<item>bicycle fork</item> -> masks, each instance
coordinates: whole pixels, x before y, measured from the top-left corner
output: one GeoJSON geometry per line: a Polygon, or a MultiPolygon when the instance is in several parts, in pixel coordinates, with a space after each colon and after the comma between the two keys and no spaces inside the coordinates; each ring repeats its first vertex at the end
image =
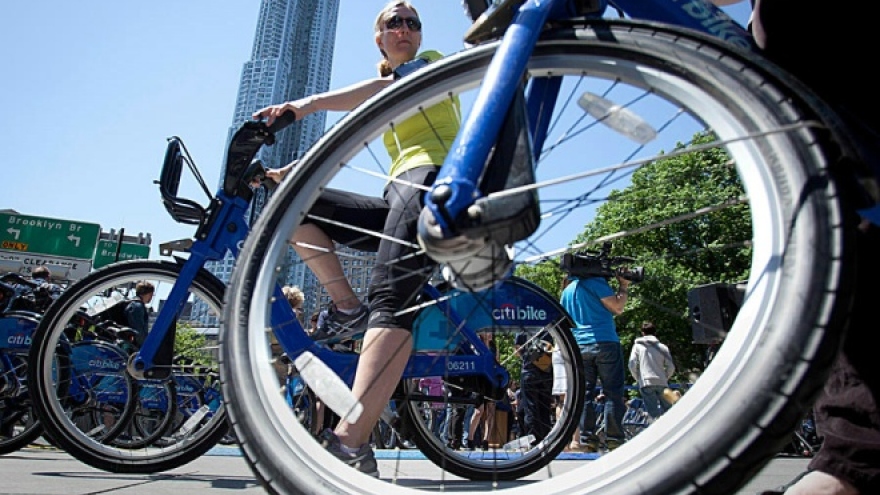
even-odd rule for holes
{"type": "Polygon", "coordinates": [[[419,220],[418,238],[421,245],[434,260],[447,264],[446,278],[457,287],[478,290],[487,289],[510,274],[512,261],[508,246],[533,234],[541,221],[536,190],[527,186],[534,184],[537,157],[559,85],[559,77],[533,81],[527,98],[524,93],[523,77],[529,56],[536,44],[542,27],[555,7],[564,2],[543,2],[529,1],[521,8],[514,23],[507,31],[488,69],[486,80],[439,173],[419,220]]]}

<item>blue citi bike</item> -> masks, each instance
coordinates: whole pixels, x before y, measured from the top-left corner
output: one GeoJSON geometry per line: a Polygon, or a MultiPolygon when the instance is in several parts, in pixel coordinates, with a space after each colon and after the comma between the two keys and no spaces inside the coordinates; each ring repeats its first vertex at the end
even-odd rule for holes
{"type": "Polygon", "coordinates": [[[33,412],[27,380],[27,357],[33,335],[39,322],[41,314],[24,302],[23,288],[28,286],[30,282],[16,273],[6,273],[0,277],[0,454],[12,453],[28,445],[42,435],[43,431],[33,412]]]}
{"type": "MultiPolygon", "coordinates": [[[[262,146],[272,144],[280,123],[271,128],[260,122],[245,122],[230,141],[223,183],[206,208],[178,194],[182,172],[188,166],[196,178],[201,178],[181,139],[170,138],[158,184],[166,209],[176,221],[199,226],[193,239],[168,244],[180,253],[173,262],[135,260],[111,264],[72,284],[48,310],[33,337],[29,372],[37,414],[58,445],[82,462],[110,472],[151,473],[178,467],[204,454],[227,434],[228,403],[220,398],[217,357],[206,340],[188,353],[193,356],[185,366],[173,358],[187,353],[185,342],[199,339],[193,323],[220,318],[225,285],[203,267],[208,260],[222,260],[228,251],[235,255],[249,230],[245,217],[254,194],[252,186],[265,172],[256,156],[262,146]],[[148,280],[164,298],[143,344],[131,355],[118,346],[77,336],[92,325],[84,322],[72,330],[69,321],[77,315],[95,316],[117,301],[133,298],[137,283],[148,280]],[[119,416],[112,420],[96,414],[85,420],[71,416],[70,408],[95,394],[77,378],[96,373],[107,374],[117,380],[119,416]]],[[[461,392],[453,401],[464,404],[500,399],[506,393],[511,363],[499,363],[476,333],[482,331],[502,331],[511,341],[515,332],[546,333],[568,359],[572,398],[577,396],[582,385],[577,348],[569,330],[570,320],[554,298],[535,285],[520,279],[512,279],[483,294],[475,295],[431,285],[425,287],[417,323],[417,350],[385,420],[402,431],[433,461],[462,477],[487,480],[501,472],[508,478],[519,478],[546,465],[562,449],[575,428],[582,404],[572,399],[565,407],[566,420],[557,422],[548,437],[524,453],[460,453],[450,462],[447,447],[421,419],[426,400],[447,401],[451,399],[420,394],[414,382],[424,376],[442,376],[455,381],[461,392]],[[446,357],[455,354],[454,365],[446,357]]],[[[336,351],[307,337],[275,279],[271,306],[277,328],[287,328],[314,360],[329,364],[326,370],[350,385],[358,353],[336,351]]],[[[311,431],[317,399],[333,407],[334,402],[320,393],[328,387],[300,381],[298,376],[281,378],[272,370],[274,397],[284,404],[291,420],[311,431]],[[302,387],[293,394],[290,385],[296,383],[302,387]]],[[[280,357],[271,355],[267,339],[265,362],[270,368],[280,357]]],[[[376,430],[377,444],[385,446],[387,428],[376,430]]],[[[306,353],[288,354],[292,360],[306,353]]]]}
{"type": "MultiPolygon", "coordinates": [[[[827,376],[852,296],[854,211],[856,167],[850,159],[854,144],[837,116],[799,82],[752,51],[748,32],[720,10],[701,0],[508,1],[464,3],[474,23],[465,36],[465,49],[406,74],[343,118],[314,145],[273,193],[245,241],[226,293],[220,343],[220,377],[230,419],[252,471],[270,493],[404,494],[447,490],[480,491],[460,478],[494,481],[493,492],[561,494],[734,493],[780,449],[827,376]],[[452,346],[420,351],[418,325],[411,359],[396,399],[412,398],[406,382],[428,370],[447,379],[464,370],[479,370],[485,352],[470,334],[474,327],[504,335],[506,320],[527,307],[506,289],[522,285],[519,276],[537,279],[564,254],[580,252],[610,242],[645,268],[645,280],[633,287],[628,312],[651,308],[669,318],[669,323],[712,330],[725,337],[716,356],[674,408],[620,447],[591,463],[528,463],[530,458],[552,457],[569,427],[565,412],[551,436],[519,453],[500,449],[478,457],[450,449],[427,434],[413,438],[437,469],[414,480],[397,457],[380,464],[381,479],[372,479],[340,464],[295,418],[277,390],[266,342],[271,332],[291,359],[314,357],[348,382],[357,358],[318,350],[293,318],[278,314],[276,278],[289,267],[288,248],[303,220],[328,221],[314,205],[324,187],[380,193],[389,178],[385,143],[393,143],[408,119],[431,122],[431,106],[441,102],[463,109],[462,125],[433,186],[426,189],[417,247],[439,263],[438,275],[451,287],[449,292],[419,294],[402,310],[441,313],[444,341],[460,335],[476,352],[452,346]],[[697,319],[685,296],[688,289],[712,281],[745,286],[744,302],[726,325],[697,319]],[[538,465],[543,478],[525,487],[518,480],[538,465]],[[485,309],[473,313],[453,307],[459,299],[485,309]],[[719,278],[706,280],[701,272],[713,266],[719,278]],[[481,303],[501,296],[501,306],[481,303]]],[[[482,376],[487,397],[507,378],[482,376]]],[[[578,350],[566,351],[567,365],[577,369],[578,350]]],[[[387,239],[387,233],[359,230],[365,235],[387,239]]],[[[353,255],[342,259],[343,265],[365,261],[353,255]]]]}

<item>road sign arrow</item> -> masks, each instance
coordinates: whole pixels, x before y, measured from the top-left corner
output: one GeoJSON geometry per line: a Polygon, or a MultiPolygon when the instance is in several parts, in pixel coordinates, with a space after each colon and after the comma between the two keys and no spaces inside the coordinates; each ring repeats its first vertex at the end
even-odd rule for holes
{"type": "Polygon", "coordinates": [[[15,240],[17,240],[19,239],[20,231],[19,229],[10,228],[6,231],[14,236],[15,240]]]}
{"type": "Polygon", "coordinates": [[[72,234],[68,236],[67,239],[72,242],[78,247],[80,243],[81,238],[72,234]]]}

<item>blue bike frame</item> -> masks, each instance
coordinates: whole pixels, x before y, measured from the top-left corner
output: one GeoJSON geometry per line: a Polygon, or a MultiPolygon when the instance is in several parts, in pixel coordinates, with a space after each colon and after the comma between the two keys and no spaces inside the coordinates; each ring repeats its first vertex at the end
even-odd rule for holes
{"type": "MultiPolygon", "coordinates": [[[[586,3],[569,0],[527,0],[519,9],[512,24],[507,29],[492,61],[472,107],[438,174],[432,194],[427,195],[426,204],[447,237],[454,237],[457,229],[447,221],[459,217],[482,196],[478,186],[486,160],[501,130],[507,111],[520,87],[529,57],[539,40],[543,27],[549,21],[570,19],[579,15],[578,4],[586,3]],[[433,195],[439,186],[443,186],[443,194],[433,195]]],[[[663,22],[707,33],[745,49],[752,48],[752,40],[748,31],[717,7],[703,0],[614,0],[613,4],[632,17],[663,22]]],[[[539,78],[531,81],[526,99],[529,129],[532,134],[534,159],[538,160],[549,122],[541,117],[549,118],[561,78],[539,78]]],[[[608,0],[597,0],[594,16],[599,17],[608,5],[608,0]]]]}
{"type": "MultiPolygon", "coordinates": [[[[455,218],[479,197],[478,179],[515,94],[519,90],[528,59],[539,39],[544,25],[549,21],[578,16],[577,2],[570,0],[528,0],[519,9],[488,69],[485,84],[481,87],[475,102],[440,171],[435,185],[449,186],[453,193],[444,204],[437,204],[429,194],[426,202],[446,234],[452,236],[455,229],[443,218],[455,218]],[[449,213],[448,217],[437,213],[441,208],[449,213]]],[[[241,176],[242,168],[231,167],[232,160],[227,156],[227,176],[214,201],[215,209],[205,231],[200,230],[176,283],[145,342],[132,363],[136,371],[149,370],[166,333],[186,301],[190,284],[206,261],[222,259],[227,249],[235,256],[249,229],[244,219],[249,202],[230,187],[241,176]]],[[[497,386],[505,386],[508,379],[503,367],[495,365],[493,357],[471,324],[459,325],[463,320],[452,306],[444,302],[435,288],[426,285],[424,295],[438,302],[435,307],[459,327],[472,352],[440,358],[416,353],[412,356],[404,374],[404,378],[482,374],[497,386]]],[[[663,21],[715,35],[738,46],[751,47],[751,39],[747,31],[719,9],[701,0],[615,0],[614,4],[635,17],[663,21]],[[668,8],[670,1],[679,8],[668,8]]],[[[270,312],[273,329],[282,347],[292,360],[307,350],[317,356],[350,385],[353,381],[357,355],[337,352],[315,344],[307,335],[283,296],[279,285],[270,312]]],[[[554,102],[560,78],[541,78],[532,81],[527,97],[528,123],[534,143],[533,149],[537,160],[549,123],[540,116],[549,114],[546,104],[554,102]]],[[[607,0],[597,0],[596,17],[607,7],[607,0]]]]}

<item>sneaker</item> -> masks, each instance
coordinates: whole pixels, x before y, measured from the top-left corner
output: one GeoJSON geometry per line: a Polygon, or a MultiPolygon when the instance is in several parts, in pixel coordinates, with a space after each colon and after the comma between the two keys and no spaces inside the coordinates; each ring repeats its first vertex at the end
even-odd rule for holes
{"type": "Polygon", "coordinates": [[[566,450],[569,452],[580,453],[594,453],[598,451],[597,447],[595,445],[588,443],[577,443],[571,442],[566,450]]]}
{"type": "Polygon", "coordinates": [[[606,443],[606,447],[609,452],[614,450],[621,446],[623,442],[624,441],[613,439],[608,439],[606,443]]]}
{"type": "Polygon", "coordinates": [[[353,467],[362,473],[378,478],[379,476],[378,468],[374,453],[369,443],[362,445],[357,452],[352,454],[343,451],[341,447],[341,442],[332,430],[326,428],[321,434],[319,438],[322,443],[327,450],[336,457],[348,465],[353,467]]]}
{"type": "Polygon", "coordinates": [[[364,332],[367,328],[369,314],[369,310],[366,305],[362,304],[351,314],[347,314],[337,310],[330,313],[324,318],[321,325],[311,336],[313,340],[334,343],[355,338],[364,332]]]}

